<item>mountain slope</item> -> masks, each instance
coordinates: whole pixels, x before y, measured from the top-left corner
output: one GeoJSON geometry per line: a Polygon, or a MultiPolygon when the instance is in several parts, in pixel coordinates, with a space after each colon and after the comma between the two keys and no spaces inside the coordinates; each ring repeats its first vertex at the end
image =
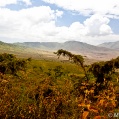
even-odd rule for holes
{"type": "Polygon", "coordinates": [[[36,55],[37,54],[38,56],[37,50],[31,48],[21,45],[16,44],[6,43],[0,41],[0,53],[11,53],[17,55],[15,56],[26,57],[31,57],[32,55],[36,55]]]}
{"type": "Polygon", "coordinates": [[[110,49],[104,48],[100,48],[96,46],[91,45],[86,43],[75,41],[68,41],[63,44],[63,45],[65,49],[74,51],[79,52],[97,52],[110,51],[110,49]]]}
{"type": "Polygon", "coordinates": [[[119,56],[119,52],[116,50],[103,47],[95,46],[94,46],[86,43],[75,41],[68,41],[63,43],[51,42],[31,42],[17,43],[11,44],[0,42],[0,52],[8,52],[13,53],[18,55],[19,54],[25,54],[25,56],[28,55],[38,57],[57,57],[52,53],[55,52],[60,49],[62,49],[67,50],[76,54],[79,54],[83,56],[87,56],[88,59],[104,60],[108,60],[113,58],[117,58],[115,57],[119,56]]]}
{"type": "Polygon", "coordinates": [[[51,42],[31,42],[17,43],[17,45],[28,47],[37,48],[41,48],[53,50],[62,49],[60,48],[65,49],[70,51],[83,52],[81,51],[85,52],[84,51],[88,52],[87,51],[94,52],[98,51],[96,52],[103,51],[107,51],[111,50],[107,48],[102,48],[95,46],[85,43],[76,41],[68,41],[63,43],[51,42]]]}
{"type": "Polygon", "coordinates": [[[119,41],[115,41],[117,42],[109,42],[98,45],[99,47],[103,47],[112,49],[119,50],[119,41]]]}
{"type": "Polygon", "coordinates": [[[105,60],[117,57],[118,55],[119,57],[119,52],[115,50],[103,47],[99,47],[91,45],[86,43],[75,41],[68,41],[63,43],[51,42],[31,42],[17,43],[17,45],[28,47],[36,48],[42,50],[53,51],[57,51],[58,49],[62,49],[67,50],[76,54],[80,54],[84,56],[84,55],[91,59],[98,59],[105,60]]]}
{"type": "Polygon", "coordinates": [[[26,49],[28,48],[24,46],[20,46],[13,44],[9,43],[5,43],[1,41],[0,42],[0,50],[1,52],[10,51],[8,52],[12,51],[17,52],[21,52],[26,49]]]}
{"type": "Polygon", "coordinates": [[[61,43],[53,42],[24,42],[22,43],[13,43],[16,45],[28,47],[32,48],[36,48],[47,49],[56,49],[60,44],[61,43]]]}
{"type": "Polygon", "coordinates": [[[41,59],[55,59],[58,57],[54,54],[53,53],[53,52],[48,50],[46,51],[47,50],[42,50],[43,48],[36,48],[38,47],[39,47],[39,42],[38,42],[34,44],[30,43],[31,42],[25,43],[12,43],[14,44],[10,43],[5,43],[1,41],[0,42],[0,53],[10,53],[14,54],[19,57],[25,58],[32,57],[30,58],[41,59]],[[37,47],[36,46],[37,44],[37,47]]]}

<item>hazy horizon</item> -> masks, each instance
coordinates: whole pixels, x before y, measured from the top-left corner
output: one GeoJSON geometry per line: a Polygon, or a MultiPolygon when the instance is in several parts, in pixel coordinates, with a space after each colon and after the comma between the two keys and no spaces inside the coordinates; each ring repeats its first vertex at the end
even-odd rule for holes
{"type": "MultiPolygon", "coordinates": [[[[55,42],[51,41],[41,41],[43,42],[39,41],[26,41],[24,42],[37,42],[41,43],[45,42],[48,43],[46,42],[51,43],[64,43],[69,41],[61,42],[57,42],[53,41],[55,42]]],[[[14,42],[9,42],[3,41],[1,42],[13,44],[14,43],[25,43],[23,42],[25,41],[14,42]]],[[[96,44],[92,44],[88,43],[87,44],[96,46],[104,43],[110,43],[108,42],[101,42],[103,43],[96,44]]],[[[87,42],[76,41],[76,40],[73,40],[70,42],[74,42],[72,41],[76,42],[75,41],[78,42],[85,43],[87,42]]],[[[118,42],[119,40],[118,40],[116,41],[115,42],[118,42]]],[[[110,41],[110,42],[114,42],[114,41],[110,41]]],[[[1,41],[1,40],[0,39],[0,41],[1,41]]]]}

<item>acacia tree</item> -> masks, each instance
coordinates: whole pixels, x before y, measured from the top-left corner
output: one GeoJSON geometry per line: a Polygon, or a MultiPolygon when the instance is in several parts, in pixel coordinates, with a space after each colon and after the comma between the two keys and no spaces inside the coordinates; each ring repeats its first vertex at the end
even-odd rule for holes
{"type": "Polygon", "coordinates": [[[85,74],[85,76],[88,82],[89,78],[87,74],[87,73],[88,72],[92,73],[96,79],[95,95],[97,95],[100,93],[98,92],[104,89],[107,88],[108,85],[108,80],[109,82],[112,78],[112,76],[115,72],[115,69],[119,68],[119,57],[118,57],[115,59],[113,59],[109,61],[104,62],[100,62],[92,64],[88,70],[88,71],[86,71],[86,69],[84,65],[84,59],[81,55],[77,55],[73,54],[72,53],[62,49],[61,49],[56,52],[54,53],[57,54],[58,58],[62,55],[62,56],[66,56],[76,64],[81,66],[85,74]],[[105,79],[106,81],[107,83],[105,83],[105,79]]]}
{"type": "Polygon", "coordinates": [[[80,55],[76,55],[71,53],[71,52],[61,49],[60,49],[56,52],[53,53],[57,54],[58,58],[62,55],[62,56],[66,56],[70,59],[68,60],[72,60],[75,64],[77,64],[79,67],[80,65],[83,70],[85,74],[86,80],[88,81],[89,80],[86,69],[85,70],[84,62],[84,58],[80,55]]]}

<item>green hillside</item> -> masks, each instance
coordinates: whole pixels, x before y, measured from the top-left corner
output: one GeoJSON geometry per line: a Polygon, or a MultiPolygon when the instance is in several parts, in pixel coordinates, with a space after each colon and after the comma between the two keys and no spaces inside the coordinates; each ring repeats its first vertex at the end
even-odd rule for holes
{"type": "Polygon", "coordinates": [[[27,48],[22,46],[14,45],[15,44],[5,43],[0,41],[0,52],[7,52],[16,53],[21,52],[21,53],[25,51],[26,53],[27,49],[27,48]]]}
{"type": "Polygon", "coordinates": [[[41,48],[36,48],[23,46],[16,44],[5,43],[0,41],[0,53],[10,53],[14,54],[19,57],[26,58],[31,57],[37,59],[45,59],[43,58],[50,59],[51,58],[52,59],[56,59],[56,57],[51,50],[50,52],[43,50],[39,49],[41,48]]]}

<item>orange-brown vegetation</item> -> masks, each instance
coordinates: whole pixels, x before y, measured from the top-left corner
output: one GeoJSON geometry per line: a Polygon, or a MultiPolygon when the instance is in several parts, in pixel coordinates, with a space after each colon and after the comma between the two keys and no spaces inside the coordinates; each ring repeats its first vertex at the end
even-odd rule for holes
{"type": "Polygon", "coordinates": [[[107,119],[109,118],[108,114],[110,113],[119,112],[119,95],[116,94],[119,89],[119,85],[116,81],[118,76],[118,72],[116,72],[119,67],[119,58],[118,58],[105,62],[96,63],[85,67],[83,57],[79,55],[75,55],[67,51],[63,50],[59,50],[56,54],[60,56],[61,55],[67,56],[71,62],[65,64],[60,62],[43,61],[38,61],[31,59],[19,59],[14,56],[10,54],[0,54],[0,118],[3,119],[107,119]],[[78,65],[76,67],[73,62],[78,65]]]}

